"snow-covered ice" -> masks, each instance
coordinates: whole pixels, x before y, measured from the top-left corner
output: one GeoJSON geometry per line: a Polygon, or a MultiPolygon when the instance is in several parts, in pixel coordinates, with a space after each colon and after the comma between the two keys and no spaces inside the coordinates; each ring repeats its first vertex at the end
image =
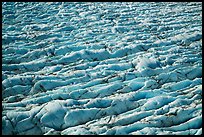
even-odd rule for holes
{"type": "Polygon", "coordinates": [[[202,2],[196,2],[116,2],[40,2],[2,2],[2,134],[9,135],[114,135],[202,135],[202,2]]]}

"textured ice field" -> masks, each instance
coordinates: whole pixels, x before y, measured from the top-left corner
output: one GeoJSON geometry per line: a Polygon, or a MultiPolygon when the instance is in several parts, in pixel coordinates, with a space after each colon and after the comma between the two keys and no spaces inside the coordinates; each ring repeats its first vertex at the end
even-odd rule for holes
{"type": "Polygon", "coordinates": [[[137,135],[141,134],[148,135],[197,135],[202,134],[202,3],[183,2],[175,3],[125,3],[107,3],[103,2],[91,3],[56,3],[40,2],[31,3],[3,2],[2,7],[2,134],[30,134],[55,134],[68,135],[73,134],[82,135],[87,134],[116,135],[120,134],[137,135]]]}

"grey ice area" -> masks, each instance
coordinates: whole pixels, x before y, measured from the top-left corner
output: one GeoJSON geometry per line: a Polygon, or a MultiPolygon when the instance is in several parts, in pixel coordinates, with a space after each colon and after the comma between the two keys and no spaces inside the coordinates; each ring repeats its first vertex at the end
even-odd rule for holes
{"type": "Polygon", "coordinates": [[[43,2],[2,2],[2,135],[9,135],[122,135],[202,135],[202,2],[180,2],[176,3],[148,2],[141,3],[137,2],[43,2]]]}

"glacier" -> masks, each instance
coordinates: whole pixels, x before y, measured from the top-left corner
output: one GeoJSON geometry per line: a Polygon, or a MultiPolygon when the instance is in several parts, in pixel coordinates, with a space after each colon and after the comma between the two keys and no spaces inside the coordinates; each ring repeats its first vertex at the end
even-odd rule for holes
{"type": "Polygon", "coordinates": [[[9,135],[202,135],[202,2],[197,2],[2,2],[2,135],[9,135]]]}

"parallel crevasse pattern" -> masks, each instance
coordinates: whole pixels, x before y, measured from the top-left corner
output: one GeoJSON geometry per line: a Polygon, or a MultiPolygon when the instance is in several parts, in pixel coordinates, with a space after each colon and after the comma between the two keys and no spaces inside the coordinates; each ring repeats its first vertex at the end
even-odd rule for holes
{"type": "Polygon", "coordinates": [[[120,2],[114,3],[99,2],[95,3],[75,3],[71,2],[59,3],[43,3],[3,2],[2,7],[2,128],[3,134],[15,134],[19,135],[28,134],[59,134],[63,135],[78,134],[100,134],[105,135],[124,134],[156,134],[189,135],[202,134],[202,10],[202,3],[185,2],[171,3],[137,3],[120,2]]]}

